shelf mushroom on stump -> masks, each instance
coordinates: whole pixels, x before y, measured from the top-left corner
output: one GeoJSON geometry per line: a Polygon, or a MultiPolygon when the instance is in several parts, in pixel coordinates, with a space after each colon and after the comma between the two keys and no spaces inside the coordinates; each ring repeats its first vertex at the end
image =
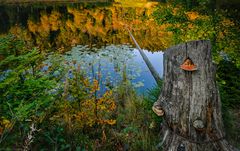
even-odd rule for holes
{"type": "Polygon", "coordinates": [[[175,46],[168,49],[164,53],[164,68],[163,85],[161,93],[158,99],[154,104],[152,108],[155,113],[159,116],[163,116],[164,120],[163,129],[166,132],[163,138],[162,146],[164,151],[176,151],[180,150],[187,151],[231,151],[238,150],[233,147],[225,140],[225,136],[222,119],[221,108],[221,103],[215,77],[216,69],[212,62],[210,41],[204,40],[206,41],[193,41],[175,46]]]}

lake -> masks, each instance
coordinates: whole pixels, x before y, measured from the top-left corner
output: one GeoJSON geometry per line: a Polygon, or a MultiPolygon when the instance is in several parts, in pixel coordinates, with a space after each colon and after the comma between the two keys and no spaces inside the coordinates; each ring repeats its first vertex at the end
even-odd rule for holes
{"type": "MultiPolygon", "coordinates": [[[[170,34],[161,32],[161,27],[156,24],[151,15],[158,2],[128,2],[114,1],[116,2],[86,3],[50,3],[6,5],[0,6],[0,35],[11,33],[19,35],[30,44],[34,45],[41,50],[48,50],[50,59],[53,54],[52,52],[59,52],[64,59],[59,64],[66,66],[71,66],[77,68],[78,65],[90,79],[98,78],[100,82],[101,91],[106,91],[110,87],[116,86],[122,79],[123,72],[127,72],[127,77],[138,92],[143,93],[148,89],[154,87],[156,83],[135,45],[124,27],[127,26],[131,31],[133,35],[161,77],[163,73],[163,54],[160,50],[164,49],[169,39],[165,36],[170,34]]],[[[45,65],[42,70],[46,70],[51,65],[46,57],[45,65]]],[[[68,75],[71,76],[71,68],[68,75]]]]}

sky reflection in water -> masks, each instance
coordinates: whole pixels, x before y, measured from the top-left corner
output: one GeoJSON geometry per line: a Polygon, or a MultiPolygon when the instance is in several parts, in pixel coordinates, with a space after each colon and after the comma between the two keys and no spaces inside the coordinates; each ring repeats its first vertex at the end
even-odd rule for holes
{"type": "MultiPolygon", "coordinates": [[[[77,68],[79,65],[81,69],[89,78],[91,80],[95,78],[99,81],[101,89],[100,88],[100,93],[104,92],[111,87],[117,86],[122,80],[123,73],[126,72],[128,78],[131,82],[133,86],[139,93],[143,93],[148,89],[153,88],[156,83],[148,68],[137,49],[133,48],[129,45],[114,45],[112,44],[105,47],[99,48],[91,48],[91,49],[87,46],[79,45],[72,48],[72,50],[63,55],[64,59],[60,64],[67,66],[71,66],[77,68]]],[[[163,52],[154,52],[154,53],[143,50],[152,63],[158,72],[161,77],[163,73],[163,52]]],[[[70,68],[68,77],[72,77],[72,73],[70,68]]]]}
{"type": "MultiPolygon", "coordinates": [[[[67,65],[63,62],[69,61],[69,66],[74,66],[71,62],[75,60],[81,67],[90,79],[99,78],[98,71],[100,74],[101,92],[107,89],[106,85],[117,86],[122,79],[123,72],[126,67],[127,76],[131,81],[133,86],[141,93],[154,86],[156,83],[150,72],[137,49],[129,45],[122,45],[126,43],[133,44],[127,31],[124,29],[123,24],[129,25],[132,29],[131,31],[141,47],[154,51],[160,49],[164,49],[165,45],[169,42],[167,33],[162,32],[161,28],[154,22],[151,15],[157,3],[143,2],[141,6],[130,5],[133,7],[124,7],[123,4],[115,3],[109,3],[108,5],[90,4],[81,3],[77,4],[47,5],[40,6],[36,5],[32,6],[25,6],[11,5],[1,6],[0,14],[4,14],[4,24],[0,24],[1,33],[12,33],[16,35],[20,35],[26,41],[28,41],[43,51],[48,50],[54,50],[64,54],[65,61],[62,62],[62,65],[67,65]]],[[[143,50],[155,68],[159,73],[162,78],[163,71],[163,52],[157,52],[153,53],[143,50]]],[[[55,76],[60,73],[56,70],[55,76]]],[[[72,74],[69,70],[69,75],[71,78],[72,74]]],[[[42,70],[47,70],[46,65],[42,70]]]]}

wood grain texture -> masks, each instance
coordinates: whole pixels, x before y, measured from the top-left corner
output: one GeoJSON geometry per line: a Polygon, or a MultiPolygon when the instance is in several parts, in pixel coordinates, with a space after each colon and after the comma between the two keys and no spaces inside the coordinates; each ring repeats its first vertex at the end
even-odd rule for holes
{"type": "Polygon", "coordinates": [[[214,150],[229,151],[234,150],[223,137],[225,136],[223,127],[221,109],[221,103],[215,77],[216,73],[216,69],[212,62],[210,41],[193,41],[182,44],[167,49],[164,54],[164,81],[162,91],[157,102],[153,105],[162,107],[165,113],[164,117],[165,123],[163,129],[171,131],[167,137],[163,147],[165,151],[175,151],[179,150],[194,151],[216,151],[214,150]],[[181,65],[188,56],[197,67],[197,71],[186,71],[180,68],[181,65]]]}

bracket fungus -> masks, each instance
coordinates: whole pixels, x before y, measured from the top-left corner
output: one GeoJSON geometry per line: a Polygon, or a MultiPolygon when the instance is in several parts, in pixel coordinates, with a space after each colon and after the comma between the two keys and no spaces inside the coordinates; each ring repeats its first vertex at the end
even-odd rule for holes
{"type": "Polygon", "coordinates": [[[162,107],[161,107],[158,105],[154,105],[152,108],[152,109],[154,112],[155,113],[159,116],[163,116],[164,115],[164,111],[163,111],[162,107]]]}
{"type": "Polygon", "coordinates": [[[186,58],[180,67],[182,69],[186,71],[193,71],[197,70],[197,67],[189,57],[187,58],[186,58]]]}

